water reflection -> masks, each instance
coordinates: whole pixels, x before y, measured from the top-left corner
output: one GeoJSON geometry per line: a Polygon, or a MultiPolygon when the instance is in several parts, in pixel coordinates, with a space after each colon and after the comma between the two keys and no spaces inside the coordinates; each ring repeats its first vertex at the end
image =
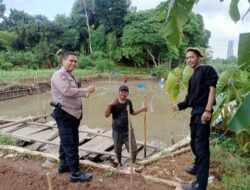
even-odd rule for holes
{"type": "MultiPolygon", "coordinates": [[[[171,136],[174,136],[176,141],[182,138],[188,133],[189,112],[173,113],[164,88],[160,88],[159,82],[149,81],[132,82],[130,81],[127,83],[130,89],[129,98],[132,100],[135,110],[139,109],[144,103],[144,96],[146,96],[148,109],[147,116],[147,139],[158,138],[166,144],[169,145],[171,141],[171,136]],[[139,82],[144,84],[143,89],[138,86],[139,82]]],[[[111,129],[111,115],[108,119],[104,117],[104,112],[108,104],[112,102],[117,96],[119,87],[121,83],[117,81],[101,81],[95,82],[96,88],[96,92],[87,99],[83,98],[83,111],[84,109],[82,124],[87,125],[92,128],[99,127],[106,129],[111,129]]],[[[52,108],[48,105],[51,100],[51,93],[46,93],[44,94],[27,96],[2,102],[0,102],[0,116],[16,117],[19,116],[25,117],[30,115],[34,116],[44,114],[49,114],[52,112],[52,108]]],[[[136,134],[137,139],[143,139],[144,131],[144,112],[136,116],[132,116],[132,121],[136,134]]]]}

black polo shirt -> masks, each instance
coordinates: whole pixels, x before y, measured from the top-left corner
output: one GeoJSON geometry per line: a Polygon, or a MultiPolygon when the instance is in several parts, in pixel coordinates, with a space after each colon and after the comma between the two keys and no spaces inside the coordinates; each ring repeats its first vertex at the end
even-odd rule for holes
{"type": "Polygon", "coordinates": [[[216,85],[218,80],[218,76],[214,68],[208,65],[201,65],[195,69],[194,72],[189,81],[188,87],[188,91],[186,97],[184,101],[178,104],[178,106],[180,110],[185,109],[188,107],[197,108],[202,108],[204,112],[204,110],[206,106],[208,101],[209,91],[209,87],[212,86],[216,88],[216,85]]]}

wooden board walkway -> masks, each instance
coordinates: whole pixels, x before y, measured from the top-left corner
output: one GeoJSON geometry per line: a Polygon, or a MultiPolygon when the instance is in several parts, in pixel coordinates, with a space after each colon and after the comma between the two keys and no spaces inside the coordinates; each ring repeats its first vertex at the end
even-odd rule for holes
{"type": "MultiPolygon", "coordinates": [[[[30,117],[14,119],[8,119],[0,116],[0,133],[6,133],[11,135],[16,138],[25,141],[29,144],[25,147],[31,150],[36,150],[46,152],[52,154],[58,155],[58,149],[60,142],[58,134],[58,130],[55,121],[50,121],[46,123],[43,121],[37,122],[46,116],[30,117]]],[[[113,149],[112,130],[105,131],[104,129],[98,128],[91,129],[86,126],[80,126],[79,129],[79,157],[93,161],[98,161],[102,160],[115,159],[115,154],[113,149]]],[[[139,160],[143,159],[143,143],[139,141],[137,142],[138,152],[138,156],[137,156],[139,160]]],[[[158,148],[152,145],[147,145],[147,154],[148,156],[158,151],[158,148]]],[[[122,154],[125,161],[130,156],[125,148],[122,154]]]]}

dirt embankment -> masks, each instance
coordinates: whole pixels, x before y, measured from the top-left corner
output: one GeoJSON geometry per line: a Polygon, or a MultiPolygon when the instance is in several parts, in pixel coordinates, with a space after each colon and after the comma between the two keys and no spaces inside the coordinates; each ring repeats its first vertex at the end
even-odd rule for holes
{"type": "MultiPolygon", "coordinates": [[[[123,174],[115,174],[108,171],[105,171],[92,168],[84,168],[89,172],[93,173],[93,181],[86,183],[69,183],[69,173],[57,175],[57,164],[52,169],[44,168],[42,166],[43,162],[39,162],[32,160],[28,159],[24,159],[6,158],[0,157],[0,184],[1,182],[0,190],[35,190],[48,190],[48,184],[47,175],[48,171],[52,179],[52,184],[53,190],[77,190],[81,189],[98,190],[130,190],[130,176],[123,174]]],[[[133,178],[133,189],[140,190],[152,190],[156,189],[159,190],[174,189],[163,184],[155,183],[149,181],[145,181],[142,176],[135,175],[133,178]]]]}

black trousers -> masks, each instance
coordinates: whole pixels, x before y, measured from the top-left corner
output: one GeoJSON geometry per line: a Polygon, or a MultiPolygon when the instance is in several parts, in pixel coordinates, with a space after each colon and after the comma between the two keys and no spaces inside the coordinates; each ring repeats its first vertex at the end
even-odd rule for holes
{"type": "Polygon", "coordinates": [[[78,130],[80,122],[81,119],[78,119],[74,117],[66,112],[60,109],[55,109],[53,114],[54,114],[57,125],[59,131],[60,143],[59,152],[60,166],[65,167],[69,167],[69,168],[71,172],[75,172],[79,170],[79,157],[78,152],[79,138],[79,134],[78,130]]]}
{"type": "Polygon", "coordinates": [[[210,121],[205,124],[202,124],[201,119],[201,114],[196,114],[191,116],[190,128],[191,134],[191,141],[190,143],[192,151],[195,156],[195,160],[194,167],[196,171],[197,182],[198,182],[200,186],[206,188],[209,174],[209,168],[210,154],[209,145],[210,125],[210,121]]]}

